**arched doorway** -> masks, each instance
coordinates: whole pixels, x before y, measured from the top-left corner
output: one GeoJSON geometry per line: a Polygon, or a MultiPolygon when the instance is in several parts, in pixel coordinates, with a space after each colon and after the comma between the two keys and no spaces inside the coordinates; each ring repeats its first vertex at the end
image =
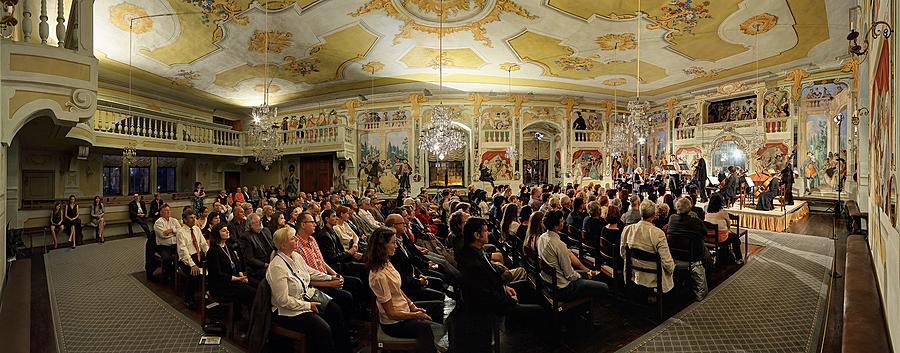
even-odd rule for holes
{"type": "Polygon", "coordinates": [[[533,123],[523,128],[522,136],[523,146],[521,155],[522,161],[522,177],[524,185],[540,185],[553,183],[561,178],[561,172],[562,130],[558,125],[542,121],[533,123]]]}

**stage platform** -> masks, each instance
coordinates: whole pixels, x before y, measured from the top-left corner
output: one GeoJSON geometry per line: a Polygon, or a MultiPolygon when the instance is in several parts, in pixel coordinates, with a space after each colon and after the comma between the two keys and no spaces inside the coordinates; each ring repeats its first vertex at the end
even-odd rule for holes
{"type": "Polygon", "coordinates": [[[793,205],[788,205],[782,210],[781,205],[776,199],[774,202],[775,209],[771,211],[763,211],[755,210],[755,206],[745,207],[742,208],[736,204],[734,207],[726,209],[729,214],[740,216],[740,224],[742,228],[755,229],[782,232],[786,230],[789,225],[808,216],[810,211],[808,202],[805,201],[795,200],[793,205]]]}

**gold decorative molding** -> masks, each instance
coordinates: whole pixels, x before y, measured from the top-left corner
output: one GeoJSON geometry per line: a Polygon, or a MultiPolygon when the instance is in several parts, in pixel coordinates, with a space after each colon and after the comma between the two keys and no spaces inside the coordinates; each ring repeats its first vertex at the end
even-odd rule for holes
{"type": "Polygon", "coordinates": [[[384,68],[384,64],[380,62],[376,61],[371,61],[362,65],[362,70],[368,73],[374,74],[375,73],[382,70],[384,68]]]}
{"type": "Polygon", "coordinates": [[[566,120],[571,120],[571,115],[575,105],[577,105],[577,101],[575,98],[569,97],[565,97],[560,100],[560,103],[564,105],[565,107],[565,111],[564,116],[566,120]]]}
{"type": "Polygon", "coordinates": [[[858,70],[860,62],[857,56],[852,56],[842,67],[840,70],[842,72],[846,72],[850,73],[852,78],[854,87],[853,89],[854,97],[858,97],[859,89],[859,79],[858,70]]]}
{"type": "MultiPolygon", "coordinates": [[[[486,47],[492,47],[492,42],[487,36],[487,30],[483,27],[489,23],[500,21],[500,14],[506,12],[518,15],[527,19],[533,20],[538,18],[511,0],[499,0],[489,9],[484,8],[486,2],[482,0],[476,1],[475,7],[481,7],[481,12],[486,14],[476,19],[454,26],[434,26],[435,19],[424,19],[412,16],[407,9],[399,10],[393,0],[371,0],[356,11],[349,13],[350,16],[358,17],[377,10],[384,10],[388,16],[404,22],[404,24],[394,39],[393,44],[398,45],[401,39],[410,39],[413,30],[425,33],[444,35],[467,31],[471,33],[476,41],[482,42],[486,47]]],[[[434,0],[413,0],[408,3],[417,7],[423,12],[435,14],[440,13],[440,1],[436,6],[434,0]]],[[[443,17],[447,19],[447,13],[449,8],[449,15],[454,15],[461,10],[469,10],[469,1],[453,0],[444,4],[445,13],[443,17]],[[448,3],[451,7],[447,7],[448,3]]]]}
{"type": "Polygon", "coordinates": [[[789,72],[784,80],[785,81],[792,81],[792,89],[791,93],[794,100],[800,100],[800,95],[801,81],[806,78],[809,77],[809,73],[802,69],[796,69],[789,72]]]}
{"type": "Polygon", "coordinates": [[[508,101],[514,103],[514,116],[518,118],[521,117],[521,108],[522,104],[525,100],[525,96],[520,94],[516,95],[513,95],[509,97],[508,101]]]}
{"type": "Polygon", "coordinates": [[[513,63],[508,62],[506,63],[500,64],[499,67],[501,70],[509,72],[518,71],[520,70],[520,65],[513,63]]]}
{"type": "Polygon", "coordinates": [[[426,97],[420,93],[416,93],[414,94],[410,94],[407,101],[411,106],[413,118],[417,118],[421,117],[421,104],[427,101],[426,97]]]}
{"type": "Polygon", "coordinates": [[[731,94],[743,88],[744,82],[738,81],[736,82],[729,82],[718,85],[716,90],[718,94],[727,95],[731,94]]]}
{"type": "Polygon", "coordinates": [[[778,18],[777,16],[767,13],[763,13],[749,18],[741,23],[739,27],[742,33],[753,36],[765,33],[772,29],[777,24],[778,18]]]}
{"type": "Polygon", "coordinates": [[[471,93],[467,96],[466,100],[474,102],[473,107],[473,113],[475,117],[481,116],[481,109],[482,103],[488,100],[486,97],[479,93],[471,93]]]}
{"type": "Polygon", "coordinates": [[[276,53],[280,53],[292,44],[293,33],[289,32],[269,31],[268,34],[264,31],[255,30],[251,37],[248,50],[252,52],[264,53],[268,47],[268,52],[276,53]]]}
{"type": "Polygon", "coordinates": [[[612,112],[615,108],[615,103],[612,101],[606,101],[601,105],[604,110],[606,114],[607,119],[611,119],[612,115],[612,112]]]}
{"type": "Polygon", "coordinates": [[[604,85],[613,87],[622,86],[626,84],[626,80],[623,78],[613,78],[602,81],[604,85]]]}
{"type": "Polygon", "coordinates": [[[127,32],[130,30],[133,33],[140,34],[150,32],[154,24],[153,18],[147,18],[148,14],[144,8],[138,6],[128,2],[123,2],[109,7],[109,19],[111,23],[121,30],[127,32]],[[133,26],[131,18],[140,18],[133,21],[133,26]]]}
{"type": "Polygon", "coordinates": [[[676,98],[672,97],[665,101],[666,106],[669,117],[669,120],[673,120],[675,116],[674,110],[674,106],[679,102],[676,98]]]}
{"type": "Polygon", "coordinates": [[[348,120],[348,124],[355,125],[356,121],[356,109],[362,106],[362,102],[357,99],[350,99],[344,103],[344,107],[347,111],[348,120]]]}
{"type": "Polygon", "coordinates": [[[598,37],[595,41],[600,49],[606,51],[618,50],[623,51],[635,49],[636,45],[635,33],[622,33],[620,34],[608,34],[598,37]]]}

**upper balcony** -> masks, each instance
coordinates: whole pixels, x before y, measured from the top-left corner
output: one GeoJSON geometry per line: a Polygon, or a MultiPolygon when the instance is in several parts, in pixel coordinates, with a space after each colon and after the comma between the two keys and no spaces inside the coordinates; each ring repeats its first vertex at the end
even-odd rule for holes
{"type": "MultiPolygon", "coordinates": [[[[246,132],[236,131],[221,125],[198,121],[190,118],[140,110],[130,110],[102,105],[88,122],[79,124],[69,132],[69,137],[82,139],[97,147],[120,148],[131,145],[138,149],[151,149],[156,151],[231,156],[248,156],[252,153],[246,132]]],[[[324,152],[352,153],[355,148],[355,133],[350,127],[343,125],[326,125],[317,127],[281,130],[281,146],[285,154],[317,153],[324,152]]]]}
{"type": "Polygon", "coordinates": [[[72,126],[91,117],[96,106],[97,76],[97,59],[93,56],[92,13],[93,1],[87,0],[58,1],[42,0],[7,0],[0,3],[0,83],[3,87],[0,103],[0,115],[11,128],[3,128],[2,142],[9,143],[19,129],[32,119],[39,116],[50,116],[57,124],[72,126]],[[52,32],[50,23],[55,23],[52,32]]]}

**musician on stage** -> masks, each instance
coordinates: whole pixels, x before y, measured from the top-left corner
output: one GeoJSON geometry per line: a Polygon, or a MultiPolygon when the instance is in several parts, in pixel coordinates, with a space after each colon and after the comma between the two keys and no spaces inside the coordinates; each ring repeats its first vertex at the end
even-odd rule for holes
{"type": "Polygon", "coordinates": [[[708,198],[706,190],[707,171],[705,159],[703,158],[701,153],[695,167],[694,172],[693,180],[699,188],[699,194],[702,202],[707,202],[708,198]]]}
{"type": "Polygon", "coordinates": [[[735,166],[729,166],[728,169],[729,174],[727,176],[724,181],[720,181],[720,192],[723,194],[724,200],[729,207],[734,203],[735,199],[735,192],[738,188],[736,170],[735,166]]]}
{"type": "Polygon", "coordinates": [[[767,173],[768,179],[759,186],[760,191],[757,197],[757,210],[766,211],[774,210],[774,198],[780,193],[780,186],[779,175],[775,173],[775,169],[769,169],[767,173]]]}
{"type": "Polygon", "coordinates": [[[793,154],[785,157],[784,166],[781,171],[781,183],[784,188],[784,197],[785,205],[794,205],[793,193],[794,173],[792,164],[792,160],[793,154]]]}

